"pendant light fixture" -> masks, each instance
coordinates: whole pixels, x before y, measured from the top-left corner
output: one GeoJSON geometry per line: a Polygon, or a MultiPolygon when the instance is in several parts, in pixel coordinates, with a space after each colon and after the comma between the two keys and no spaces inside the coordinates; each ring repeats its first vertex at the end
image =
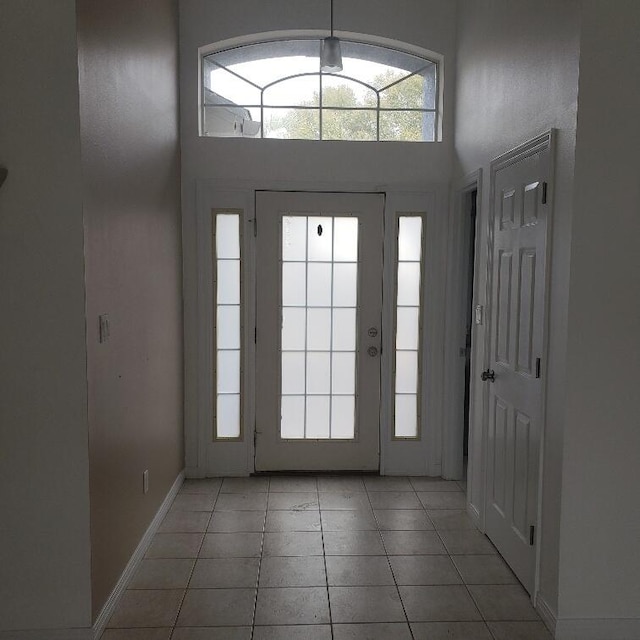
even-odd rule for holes
{"type": "Polygon", "coordinates": [[[330,37],[325,38],[322,42],[320,60],[320,68],[322,72],[329,73],[341,72],[343,69],[340,40],[334,36],[333,23],[333,0],[330,0],[330,37]]]}

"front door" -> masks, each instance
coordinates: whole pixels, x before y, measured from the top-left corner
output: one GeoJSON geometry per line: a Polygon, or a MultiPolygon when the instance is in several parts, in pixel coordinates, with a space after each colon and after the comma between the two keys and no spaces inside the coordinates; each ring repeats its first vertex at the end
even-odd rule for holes
{"type": "Polygon", "coordinates": [[[482,375],[489,388],[489,407],[486,532],[529,592],[533,591],[535,571],[535,527],[537,520],[540,440],[542,419],[542,363],[544,312],[546,233],[547,224],[546,183],[549,167],[549,147],[545,148],[504,166],[495,172],[492,280],[491,303],[491,348],[489,370],[482,375]]]}
{"type": "Polygon", "coordinates": [[[257,328],[256,333],[256,432],[255,471],[379,470],[380,349],[382,298],[382,260],[384,196],[380,194],[351,194],[283,192],[257,192],[256,199],[257,328]]]}

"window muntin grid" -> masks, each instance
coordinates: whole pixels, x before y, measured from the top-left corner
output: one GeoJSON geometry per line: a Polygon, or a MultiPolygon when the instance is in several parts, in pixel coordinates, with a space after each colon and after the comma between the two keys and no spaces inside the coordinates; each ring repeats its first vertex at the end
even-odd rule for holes
{"type": "Polygon", "coordinates": [[[291,214],[282,217],[281,292],[281,412],[280,435],[281,439],[353,439],[355,435],[356,333],[358,289],[358,219],[350,216],[305,216],[291,214]]]}
{"type": "Polygon", "coordinates": [[[421,339],[421,300],[423,261],[423,217],[419,214],[398,215],[397,242],[394,370],[394,427],[393,436],[397,439],[418,439],[420,435],[420,396],[421,376],[420,365],[421,339]]]}
{"type": "Polygon", "coordinates": [[[316,40],[284,40],[254,44],[216,52],[203,57],[202,135],[218,137],[253,137],[290,139],[400,141],[435,141],[438,126],[437,97],[437,64],[433,61],[387,47],[341,40],[344,68],[342,72],[329,74],[319,71],[320,42],[316,40]]]}
{"type": "Polygon", "coordinates": [[[242,353],[241,290],[241,249],[240,212],[224,210],[212,212],[213,242],[214,321],[214,440],[242,440],[241,392],[242,388],[241,377],[242,373],[241,358],[242,353]]]}

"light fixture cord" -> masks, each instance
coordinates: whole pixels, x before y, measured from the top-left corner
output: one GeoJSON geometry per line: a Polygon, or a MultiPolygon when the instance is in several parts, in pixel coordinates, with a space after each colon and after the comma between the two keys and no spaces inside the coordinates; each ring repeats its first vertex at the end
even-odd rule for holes
{"type": "Polygon", "coordinates": [[[334,34],[333,21],[333,0],[331,0],[330,3],[330,24],[331,36],[332,38],[334,34]]]}

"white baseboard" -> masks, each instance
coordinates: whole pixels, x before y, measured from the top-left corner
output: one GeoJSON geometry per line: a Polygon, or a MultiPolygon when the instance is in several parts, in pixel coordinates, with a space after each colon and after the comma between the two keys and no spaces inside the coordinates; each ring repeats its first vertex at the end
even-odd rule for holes
{"type": "MultiPolygon", "coordinates": [[[[149,547],[154,536],[167,513],[185,478],[184,470],[180,472],[134,552],[110,595],[93,625],[92,633],[86,639],[91,640],[97,640],[103,632],[121,596],[124,592],[149,547]]],[[[63,640],[76,640],[75,636],[68,636],[63,640]]],[[[78,640],[84,640],[84,638],[78,638],[78,640]]],[[[4,640],[1,635],[0,640],[4,640]]]]}
{"type": "Polygon", "coordinates": [[[640,640],[640,618],[620,619],[565,619],[559,618],[556,623],[555,640],[640,640]]]}
{"type": "Polygon", "coordinates": [[[536,609],[545,625],[553,636],[555,633],[557,622],[556,614],[540,593],[538,593],[536,599],[536,609]]]}
{"type": "Polygon", "coordinates": [[[0,631],[0,640],[93,640],[93,632],[91,628],[61,629],[18,630],[12,631],[0,631]]]}

